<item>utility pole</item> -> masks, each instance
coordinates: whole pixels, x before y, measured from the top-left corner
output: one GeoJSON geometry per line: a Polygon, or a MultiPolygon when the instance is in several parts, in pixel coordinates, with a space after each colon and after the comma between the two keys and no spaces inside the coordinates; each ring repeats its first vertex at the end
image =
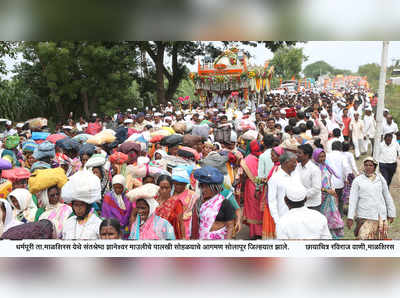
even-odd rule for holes
{"type": "Polygon", "coordinates": [[[383,111],[384,107],[385,87],[386,77],[387,63],[388,53],[389,41],[383,41],[382,51],[381,58],[381,64],[379,84],[378,97],[376,120],[377,127],[376,128],[376,134],[374,142],[374,158],[377,159],[378,155],[378,150],[381,140],[383,121],[383,111]]]}

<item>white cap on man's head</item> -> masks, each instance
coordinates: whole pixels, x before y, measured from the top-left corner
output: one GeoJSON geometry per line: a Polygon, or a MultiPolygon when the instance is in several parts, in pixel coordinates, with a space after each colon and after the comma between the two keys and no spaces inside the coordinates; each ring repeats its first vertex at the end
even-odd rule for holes
{"type": "Polygon", "coordinates": [[[6,123],[6,125],[12,125],[12,122],[9,120],[7,120],[6,123]]]}
{"type": "Polygon", "coordinates": [[[152,111],[155,112],[156,110],[156,108],[152,108],[152,111]]]}
{"type": "Polygon", "coordinates": [[[24,125],[24,123],[17,123],[16,126],[18,128],[22,128],[24,125]]]}
{"type": "Polygon", "coordinates": [[[127,112],[131,112],[133,111],[129,108],[128,107],[127,112]]]}
{"type": "Polygon", "coordinates": [[[133,123],[133,120],[131,119],[126,119],[125,121],[124,119],[124,124],[128,124],[133,123]]]}
{"type": "Polygon", "coordinates": [[[161,113],[157,112],[153,114],[155,115],[153,116],[157,117],[161,117],[163,115],[161,113]]]}
{"type": "Polygon", "coordinates": [[[97,117],[97,113],[93,113],[92,116],[93,117],[97,117]]]}
{"type": "Polygon", "coordinates": [[[384,109],[383,111],[385,112],[389,112],[389,109],[385,108],[384,109]]]}
{"type": "Polygon", "coordinates": [[[290,201],[297,202],[303,201],[306,197],[307,191],[306,189],[299,180],[295,178],[290,178],[291,182],[287,184],[286,191],[286,196],[290,201]]]}

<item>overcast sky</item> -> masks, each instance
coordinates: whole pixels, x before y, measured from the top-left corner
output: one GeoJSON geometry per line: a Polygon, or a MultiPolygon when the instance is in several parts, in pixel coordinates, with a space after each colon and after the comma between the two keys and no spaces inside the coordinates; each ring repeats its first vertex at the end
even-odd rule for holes
{"type": "MultiPolygon", "coordinates": [[[[325,61],[336,68],[343,69],[349,69],[354,72],[358,70],[358,66],[368,63],[380,63],[381,58],[382,42],[380,41],[310,41],[304,44],[299,44],[298,47],[304,48],[304,52],[308,59],[303,65],[303,69],[308,64],[321,60],[325,61]]],[[[261,44],[255,48],[250,46],[245,47],[251,54],[253,56],[250,60],[250,64],[263,65],[266,60],[272,59],[273,53],[265,48],[261,44]]],[[[400,41],[391,41],[389,45],[389,50],[388,65],[392,65],[392,59],[400,59],[400,41]]],[[[16,61],[10,59],[6,59],[7,68],[11,70],[16,61]]],[[[191,71],[197,71],[197,64],[193,65],[188,65],[191,71]]],[[[7,77],[10,77],[10,73],[7,77]]]]}
{"type": "MultiPolygon", "coordinates": [[[[303,64],[303,68],[308,64],[321,60],[323,60],[336,68],[343,69],[349,69],[355,72],[358,70],[358,66],[369,63],[376,63],[380,64],[382,47],[382,41],[310,41],[306,43],[299,44],[296,46],[304,48],[304,53],[309,59],[303,64]]],[[[262,65],[267,60],[272,59],[273,53],[260,44],[257,48],[248,46],[246,48],[253,57],[249,60],[251,64],[262,65]]],[[[400,41],[393,41],[389,43],[388,65],[392,65],[392,59],[395,58],[400,59],[400,41]]],[[[197,65],[190,67],[193,72],[197,69],[197,65]]]]}

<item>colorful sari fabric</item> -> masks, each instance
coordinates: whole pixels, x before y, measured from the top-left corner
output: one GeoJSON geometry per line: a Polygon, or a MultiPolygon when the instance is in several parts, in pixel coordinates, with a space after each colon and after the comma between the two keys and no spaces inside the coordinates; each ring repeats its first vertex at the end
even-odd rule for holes
{"type": "Polygon", "coordinates": [[[358,240],[388,240],[388,222],[385,220],[373,220],[360,218],[356,218],[356,228],[354,233],[358,240]]]}
{"type": "Polygon", "coordinates": [[[175,240],[174,229],[170,223],[165,219],[160,217],[153,213],[146,221],[146,222],[141,225],[140,222],[140,216],[136,216],[138,217],[132,226],[130,235],[128,239],[141,240],[175,240]]]}
{"type": "Polygon", "coordinates": [[[183,207],[183,222],[185,226],[185,239],[189,240],[191,236],[192,220],[192,212],[195,204],[199,197],[194,191],[188,190],[186,190],[180,194],[173,196],[178,198],[178,200],[182,203],[183,207]]]}
{"type": "MultiPolygon", "coordinates": [[[[322,202],[321,207],[321,213],[325,215],[328,221],[328,226],[331,233],[333,239],[341,239],[344,235],[344,223],[342,219],[339,211],[336,205],[336,198],[332,195],[322,190],[321,194],[321,198],[322,202]]],[[[314,161],[321,171],[322,183],[322,189],[333,189],[331,179],[332,175],[336,175],[332,169],[325,163],[319,163],[318,160],[320,153],[324,151],[319,148],[314,150],[312,157],[314,161]]]]}
{"type": "Polygon", "coordinates": [[[213,225],[221,207],[222,203],[225,199],[221,194],[217,194],[212,198],[203,203],[200,208],[199,217],[200,221],[199,232],[199,240],[218,240],[225,239],[227,234],[227,229],[224,227],[216,231],[210,231],[213,225]]]}
{"type": "Polygon", "coordinates": [[[348,205],[349,203],[349,199],[351,187],[352,183],[355,178],[355,175],[352,173],[350,173],[347,177],[347,179],[346,179],[343,191],[342,199],[344,203],[344,205],[348,205]]]}
{"type": "MultiPolygon", "coordinates": [[[[272,239],[276,238],[276,228],[275,223],[271,215],[268,203],[268,185],[264,183],[263,189],[261,203],[262,201],[261,209],[263,212],[262,236],[262,239],[272,239]]],[[[280,169],[280,163],[276,162],[273,167],[270,171],[267,178],[268,182],[272,176],[280,169]]]]}
{"type": "Polygon", "coordinates": [[[249,225],[250,229],[250,237],[260,236],[261,238],[262,232],[262,226],[263,214],[260,209],[260,198],[262,193],[256,191],[255,177],[257,177],[258,171],[258,158],[253,154],[249,154],[241,163],[242,167],[247,176],[245,180],[244,191],[244,202],[243,219],[245,224],[249,225]]]}
{"type": "Polygon", "coordinates": [[[179,200],[177,196],[173,196],[165,201],[164,203],[156,208],[155,214],[160,217],[165,219],[173,226],[176,239],[184,239],[185,237],[182,232],[182,228],[180,222],[180,218],[182,217],[183,213],[183,205],[181,201],[179,200]]]}
{"type": "Polygon", "coordinates": [[[127,197],[122,193],[122,198],[126,209],[123,209],[119,206],[117,200],[116,195],[113,191],[105,194],[102,206],[102,211],[101,216],[104,218],[113,218],[117,219],[120,223],[123,234],[123,239],[127,239],[129,235],[129,219],[132,212],[133,207],[131,203],[127,197]]]}
{"type": "MultiPolygon", "coordinates": [[[[55,226],[58,239],[61,239],[62,235],[63,228],[66,221],[72,213],[73,212],[71,207],[65,204],[61,203],[57,203],[56,205],[49,205],[44,212],[40,215],[39,220],[46,219],[52,221],[55,226]]],[[[47,190],[44,191],[47,193],[47,190]]]]}

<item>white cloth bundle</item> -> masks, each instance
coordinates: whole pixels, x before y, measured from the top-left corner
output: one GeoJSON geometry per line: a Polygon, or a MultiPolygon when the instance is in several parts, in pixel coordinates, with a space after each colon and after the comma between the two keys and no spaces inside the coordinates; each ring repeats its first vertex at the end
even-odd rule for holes
{"type": "Polygon", "coordinates": [[[157,195],[159,188],[160,187],[154,184],[149,183],[144,185],[143,185],[132,190],[127,193],[126,195],[131,201],[135,201],[139,199],[152,199],[157,195]]]}
{"type": "Polygon", "coordinates": [[[101,186],[100,179],[90,171],[86,170],[82,170],[84,171],[79,171],[70,177],[68,182],[64,185],[61,192],[61,196],[66,204],[75,200],[85,202],[89,204],[100,201],[101,199],[101,186]]]}

